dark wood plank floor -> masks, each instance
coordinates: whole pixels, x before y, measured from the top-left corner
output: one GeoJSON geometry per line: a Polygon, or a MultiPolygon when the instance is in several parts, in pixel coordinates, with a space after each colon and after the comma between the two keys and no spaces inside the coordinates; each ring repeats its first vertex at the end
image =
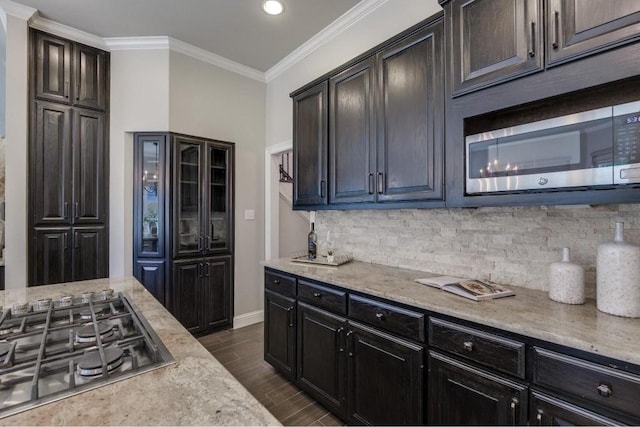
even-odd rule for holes
{"type": "Polygon", "coordinates": [[[273,367],[263,360],[263,322],[243,328],[219,332],[199,338],[200,343],[216,357],[245,388],[261,402],[283,425],[304,425],[329,426],[344,425],[339,419],[330,413],[306,394],[276,372],[273,367]]]}

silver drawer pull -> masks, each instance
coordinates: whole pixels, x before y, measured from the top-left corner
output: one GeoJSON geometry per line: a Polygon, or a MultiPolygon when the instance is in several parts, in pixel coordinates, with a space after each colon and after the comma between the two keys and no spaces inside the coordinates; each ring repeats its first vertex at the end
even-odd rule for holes
{"type": "Polygon", "coordinates": [[[322,296],[320,292],[314,292],[313,295],[314,297],[319,298],[322,296]]]}
{"type": "Polygon", "coordinates": [[[379,312],[377,313],[376,314],[376,318],[380,320],[382,320],[384,318],[384,314],[379,312]]]}
{"type": "Polygon", "coordinates": [[[597,388],[597,390],[600,396],[607,397],[607,398],[611,396],[612,395],[612,391],[610,387],[608,385],[604,384],[600,384],[597,388]]]}
{"type": "Polygon", "coordinates": [[[463,344],[464,349],[467,351],[471,352],[473,349],[473,343],[470,341],[465,341],[463,344]]]}
{"type": "Polygon", "coordinates": [[[276,279],[275,280],[274,278],[273,283],[276,285],[280,284],[280,280],[276,279]]]}

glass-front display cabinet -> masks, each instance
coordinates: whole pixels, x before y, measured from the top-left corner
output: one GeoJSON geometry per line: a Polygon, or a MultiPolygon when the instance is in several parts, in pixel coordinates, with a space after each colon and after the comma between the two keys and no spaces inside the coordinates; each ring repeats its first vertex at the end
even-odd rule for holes
{"type": "Polygon", "coordinates": [[[135,190],[136,208],[134,215],[136,219],[136,240],[139,244],[136,249],[140,257],[163,257],[165,241],[159,233],[165,227],[165,214],[164,210],[165,196],[165,187],[163,183],[165,178],[165,137],[161,135],[145,135],[140,137],[136,146],[136,172],[134,178],[136,182],[135,190]]]}
{"type": "MultiPolygon", "coordinates": [[[[218,306],[231,319],[233,282],[234,154],[234,144],[230,143],[178,134],[145,132],[134,134],[134,217],[133,222],[134,242],[134,276],[184,324],[187,313],[204,312],[218,306]],[[217,300],[207,302],[207,307],[192,307],[186,296],[195,285],[192,279],[206,281],[211,288],[198,300],[203,300],[214,295],[226,295],[223,302],[217,300]],[[225,274],[216,274],[214,267],[224,261],[225,274]],[[216,283],[217,276],[222,276],[221,283],[216,283]],[[195,275],[187,278],[189,270],[195,275]]],[[[208,325],[190,325],[199,331],[207,330],[208,325]]]]}
{"type": "Polygon", "coordinates": [[[174,232],[174,256],[209,255],[229,252],[231,247],[231,198],[232,178],[230,166],[233,152],[228,143],[212,141],[205,141],[177,135],[174,140],[174,193],[173,202],[176,225],[174,232]]]}

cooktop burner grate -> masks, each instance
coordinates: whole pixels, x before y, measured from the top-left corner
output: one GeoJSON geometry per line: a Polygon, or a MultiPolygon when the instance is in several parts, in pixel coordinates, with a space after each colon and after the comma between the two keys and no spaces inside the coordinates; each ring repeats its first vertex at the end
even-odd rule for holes
{"type": "Polygon", "coordinates": [[[70,295],[47,301],[40,300],[33,303],[14,304],[12,308],[4,310],[0,318],[0,418],[52,401],[56,400],[173,363],[173,358],[139,311],[124,293],[115,294],[112,290],[104,290],[99,293],[86,292],[76,298],[70,295]]]}

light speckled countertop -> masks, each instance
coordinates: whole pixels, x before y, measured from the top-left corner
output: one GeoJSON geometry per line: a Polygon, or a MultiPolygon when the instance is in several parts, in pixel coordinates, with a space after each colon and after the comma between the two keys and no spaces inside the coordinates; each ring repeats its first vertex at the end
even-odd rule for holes
{"type": "Polygon", "coordinates": [[[66,293],[78,295],[85,290],[99,291],[108,287],[128,293],[174,358],[176,363],[29,410],[0,420],[0,425],[281,425],[278,421],[141,285],[133,278],[105,279],[37,287],[19,290],[0,291],[0,303],[5,307],[10,307],[13,302],[33,301],[43,297],[56,297],[66,293]]]}
{"type": "Polygon", "coordinates": [[[640,319],[623,318],[597,311],[594,300],[589,300],[583,305],[567,305],[550,300],[546,292],[511,286],[517,296],[487,301],[477,302],[434,288],[416,283],[414,279],[435,276],[434,274],[355,261],[338,267],[319,267],[294,263],[287,259],[266,261],[263,265],[278,270],[295,274],[327,283],[443,314],[558,344],[640,365],[640,319]]]}

